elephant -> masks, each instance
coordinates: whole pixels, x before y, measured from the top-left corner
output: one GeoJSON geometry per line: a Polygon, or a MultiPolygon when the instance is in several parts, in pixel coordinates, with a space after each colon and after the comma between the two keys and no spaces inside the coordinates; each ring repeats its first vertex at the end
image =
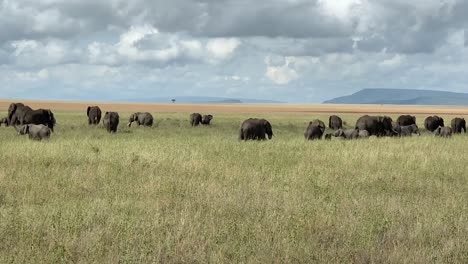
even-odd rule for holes
{"type": "Polygon", "coordinates": [[[368,131],[366,130],[359,130],[358,134],[358,138],[369,138],[369,136],[370,136],[368,131]]]}
{"type": "Polygon", "coordinates": [[[389,133],[397,133],[393,130],[392,125],[392,120],[390,117],[386,116],[374,116],[364,115],[357,120],[355,128],[359,130],[367,130],[369,133],[369,135],[382,136],[389,135],[389,133]]]}
{"type": "Polygon", "coordinates": [[[88,106],[87,108],[88,124],[91,125],[98,125],[100,122],[102,113],[101,110],[98,106],[88,106]]]}
{"type": "Polygon", "coordinates": [[[463,130],[465,134],[466,132],[466,122],[464,118],[457,118],[459,117],[452,119],[451,123],[451,127],[453,131],[453,133],[458,134],[460,134],[462,131],[463,130]]]}
{"type": "Polygon", "coordinates": [[[11,125],[24,124],[23,119],[25,112],[30,111],[33,109],[28,106],[26,106],[22,103],[11,103],[8,110],[8,115],[7,120],[9,125],[11,125]]]}
{"type": "Polygon", "coordinates": [[[335,131],[334,136],[337,137],[342,137],[346,139],[357,139],[359,136],[359,130],[357,129],[339,129],[335,131]]]}
{"type": "Polygon", "coordinates": [[[116,133],[117,131],[118,126],[119,122],[119,114],[116,112],[106,112],[104,117],[103,120],[103,124],[106,129],[109,133],[116,133]]]}
{"type": "Polygon", "coordinates": [[[133,122],[136,122],[138,126],[142,125],[147,127],[151,127],[153,124],[153,117],[150,113],[146,112],[138,112],[133,114],[132,114],[129,119],[128,127],[130,127],[133,122]]]}
{"type": "Polygon", "coordinates": [[[328,133],[329,134],[325,134],[324,139],[327,140],[331,140],[332,138],[332,134],[328,133]]]}
{"type": "Polygon", "coordinates": [[[202,121],[202,115],[198,113],[192,113],[190,116],[190,120],[191,126],[198,126],[202,121]]]}
{"type": "Polygon", "coordinates": [[[23,117],[21,117],[21,121],[20,123],[21,125],[28,124],[33,124],[38,125],[40,124],[47,125],[53,133],[54,129],[55,124],[56,126],[56,121],[54,115],[50,109],[38,109],[36,110],[31,110],[24,112],[23,117]]]}
{"type": "Polygon", "coordinates": [[[403,115],[399,116],[396,122],[401,126],[408,126],[414,124],[416,124],[416,118],[415,116],[407,115],[403,115]]]}
{"type": "Polygon", "coordinates": [[[329,117],[329,128],[335,130],[341,129],[343,127],[343,123],[342,119],[339,116],[333,115],[329,117]]]}
{"type": "Polygon", "coordinates": [[[411,136],[413,134],[421,135],[420,134],[417,124],[411,124],[413,125],[401,126],[400,129],[400,135],[403,136],[411,136]]]}
{"type": "Polygon", "coordinates": [[[445,127],[443,118],[436,116],[430,116],[425,119],[424,126],[428,131],[433,132],[440,126],[441,127],[445,127]]]}
{"type": "Polygon", "coordinates": [[[213,115],[209,114],[211,115],[203,115],[201,122],[201,124],[206,125],[210,125],[211,120],[213,119],[213,115]]]}
{"type": "Polygon", "coordinates": [[[452,132],[453,132],[451,127],[443,126],[445,127],[440,126],[435,130],[435,134],[436,136],[445,137],[447,138],[452,136],[452,132]]]}
{"type": "Polygon", "coordinates": [[[304,137],[308,140],[310,140],[321,139],[325,131],[326,127],[324,122],[320,120],[317,119],[310,122],[309,123],[304,133],[304,137]]]}
{"type": "Polygon", "coordinates": [[[392,130],[386,132],[386,135],[389,136],[399,136],[401,133],[401,127],[398,122],[392,122],[392,130]]]}
{"type": "Polygon", "coordinates": [[[1,118],[0,121],[0,127],[2,124],[6,124],[4,125],[6,126],[10,125],[8,123],[8,119],[6,116],[5,118],[1,118]]]}
{"type": "Polygon", "coordinates": [[[48,126],[41,124],[37,125],[33,124],[28,124],[20,126],[15,126],[16,130],[19,135],[23,135],[28,134],[30,139],[38,140],[49,139],[51,134],[51,130],[48,126]]]}
{"type": "Polygon", "coordinates": [[[273,136],[272,126],[271,126],[270,122],[264,119],[251,118],[244,120],[241,125],[239,133],[239,139],[244,141],[249,140],[265,140],[267,135],[269,140],[271,140],[273,136]]]}

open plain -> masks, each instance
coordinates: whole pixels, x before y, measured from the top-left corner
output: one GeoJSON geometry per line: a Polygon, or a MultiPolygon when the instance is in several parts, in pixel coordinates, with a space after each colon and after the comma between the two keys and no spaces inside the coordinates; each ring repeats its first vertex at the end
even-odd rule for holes
{"type": "MultiPolygon", "coordinates": [[[[448,125],[453,117],[468,115],[468,107],[423,106],[266,104],[152,104],[81,102],[22,101],[34,108],[51,108],[55,114],[57,126],[49,141],[39,142],[17,135],[12,127],[0,127],[0,263],[58,263],[148,263],[153,262],[176,263],[430,263],[468,263],[468,137],[464,134],[447,139],[438,138],[423,129],[424,118],[431,114],[440,114],[448,125]],[[404,138],[372,138],[351,141],[334,138],[330,141],[304,141],[303,132],[309,121],[317,118],[327,122],[329,114],[340,114],[347,127],[353,127],[358,117],[365,113],[388,114],[395,120],[399,114],[415,114],[423,135],[404,138]],[[240,122],[249,117],[264,117],[272,123],[274,135],[272,141],[240,142],[237,137],[240,122]],[[117,134],[108,134],[100,125],[95,127],[87,125],[86,106],[98,104],[103,111],[118,111],[121,116],[117,134]],[[126,122],[133,111],[149,111],[155,116],[153,128],[127,127],[126,122]],[[188,117],[191,111],[215,115],[211,126],[190,127],[188,117]]],[[[5,116],[10,101],[3,99],[0,103],[0,117],[5,116]]]]}

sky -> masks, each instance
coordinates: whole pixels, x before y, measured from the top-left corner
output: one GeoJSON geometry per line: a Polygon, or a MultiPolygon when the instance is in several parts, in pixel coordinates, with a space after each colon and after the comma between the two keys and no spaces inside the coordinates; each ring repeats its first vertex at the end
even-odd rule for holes
{"type": "Polygon", "coordinates": [[[339,96],[351,94],[364,88],[398,88],[431,89],[460,92],[468,92],[468,0],[191,0],[0,0],[0,98],[92,100],[135,100],[176,96],[212,96],[217,97],[267,99],[288,102],[304,102],[317,103],[339,96]]]}

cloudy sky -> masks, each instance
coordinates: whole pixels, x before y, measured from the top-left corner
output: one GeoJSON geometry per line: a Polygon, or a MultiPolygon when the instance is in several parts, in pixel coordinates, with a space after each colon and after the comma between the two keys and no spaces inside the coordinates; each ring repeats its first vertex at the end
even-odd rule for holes
{"type": "Polygon", "coordinates": [[[338,96],[352,93],[364,88],[414,88],[468,92],[468,0],[186,0],[0,0],[0,98],[120,100],[175,96],[207,96],[266,99],[294,102],[318,102],[338,96]]]}

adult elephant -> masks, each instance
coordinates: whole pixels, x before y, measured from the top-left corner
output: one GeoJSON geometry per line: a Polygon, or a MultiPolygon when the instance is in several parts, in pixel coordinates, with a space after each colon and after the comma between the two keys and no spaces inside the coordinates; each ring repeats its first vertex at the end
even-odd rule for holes
{"type": "Polygon", "coordinates": [[[325,123],[320,120],[316,119],[316,120],[311,121],[305,131],[304,134],[305,139],[310,140],[312,140],[321,139],[325,131],[326,127],[325,128],[325,123]]]}
{"type": "Polygon", "coordinates": [[[439,127],[444,127],[444,119],[438,116],[430,116],[425,119],[424,126],[428,131],[433,132],[439,127]]]}
{"type": "Polygon", "coordinates": [[[88,124],[91,125],[98,125],[100,122],[102,113],[101,110],[98,106],[88,106],[87,108],[88,124]]]}
{"type": "Polygon", "coordinates": [[[201,122],[202,125],[210,125],[210,123],[213,118],[213,116],[211,115],[203,115],[201,122]]]}
{"type": "Polygon", "coordinates": [[[400,116],[399,116],[396,122],[397,122],[399,126],[407,126],[411,125],[416,124],[416,118],[415,116],[407,115],[402,115],[400,116]]]}
{"type": "Polygon", "coordinates": [[[117,131],[118,126],[119,122],[119,114],[116,112],[106,112],[104,117],[103,120],[103,124],[106,129],[109,133],[116,133],[117,131]]]}
{"type": "Polygon", "coordinates": [[[202,115],[198,113],[192,113],[190,116],[190,120],[191,126],[198,126],[202,121],[202,115]]]}
{"type": "Polygon", "coordinates": [[[138,126],[142,125],[147,127],[151,127],[153,124],[153,117],[150,113],[146,112],[138,112],[136,113],[135,113],[130,116],[128,126],[130,127],[133,122],[136,122],[138,126]]]}
{"type": "Polygon", "coordinates": [[[392,126],[392,120],[390,117],[386,116],[374,116],[364,115],[357,120],[355,128],[359,130],[367,130],[372,137],[372,135],[379,136],[384,136],[389,134],[396,133],[393,129],[392,126]]]}
{"type": "Polygon", "coordinates": [[[7,120],[8,124],[11,125],[15,126],[16,125],[20,125],[24,124],[23,121],[24,116],[25,112],[30,111],[33,109],[28,106],[27,106],[22,103],[11,103],[8,109],[8,113],[7,120]]]}
{"type": "Polygon", "coordinates": [[[452,119],[451,123],[451,127],[453,131],[453,133],[458,134],[460,134],[462,131],[463,130],[465,134],[466,132],[466,122],[464,118],[457,118],[459,117],[452,119]]]}
{"type": "Polygon", "coordinates": [[[53,133],[56,122],[54,115],[50,109],[38,109],[36,110],[31,110],[24,112],[20,122],[21,125],[30,124],[38,125],[42,124],[47,126],[53,133]]]}
{"type": "Polygon", "coordinates": [[[268,135],[268,139],[272,139],[273,134],[272,127],[269,121],[268,121],[264,119],[250,118],[246,120],[241,124],[241,125],[239,133],[239,139],[242,140],[265,140],[268,135]]]}
{"type": "Polygon", "coordinates": [[[335,130],[342,129],[343,125],[343,121],[342,120],[339,116],[333,115],[329,117],[329,128],[335,130]]]}

